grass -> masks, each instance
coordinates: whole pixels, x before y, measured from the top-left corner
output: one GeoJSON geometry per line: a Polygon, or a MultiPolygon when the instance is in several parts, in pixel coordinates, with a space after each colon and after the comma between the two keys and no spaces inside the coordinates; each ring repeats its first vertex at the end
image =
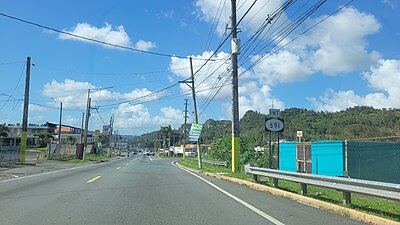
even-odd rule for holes
{"type": "MultiPolygon", "coordinates": [[[[352,196],[352,204],[349,206],[345,206],[356,210],[397,221],[400,222],[400,204],[399,202],[371,197],[366,197],[354,194],[352,196]]],[[[306,196],[329,202],[338,205],[342,205],[342,192],[324,188],[308,185],[308,192],[306,196]]],[[[233,177],[253,182],[253,175],[247,174],[244,173],[244,167],[238,172],[234,173],[228,168],[207,163],[203,163],[203,167],[202,171],[216,173],[221,173],[226,176],[233,177]]],[[[300,184],[294,182],[279,180],[279,188],[293,193],[300,194],[301,192],[300,184]]],[[[198,163],[196,159],[187,159],[179,161],[179,163],[184,166],[195,169],[198,169],[198,163]]],[[[261,181],[258,183],[269,186],[273,186],[271,179],[266,181],[261,181]]]]}
{"type": "Polygon", "coordinates": [[[42,147],[38,148],[28,148],[27,151],[48,151],[48,148],[46,147],[42,147]]]}
{"type": "Polygon", "coordinates": [[[91,161],[98,161],[110,159],[108,157],[101,155],[90,154],[85,156],[85,160],[77,159],[73,156],[72,157],[68,157],[60,159],[57,159],[57,160],[65,162],[74,163],[85,163],[91,161]]]}

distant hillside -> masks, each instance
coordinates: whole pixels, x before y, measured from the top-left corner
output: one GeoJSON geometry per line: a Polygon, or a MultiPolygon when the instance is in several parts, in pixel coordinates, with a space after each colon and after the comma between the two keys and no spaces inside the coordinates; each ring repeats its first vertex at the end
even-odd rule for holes
{"type": "MultiPolygon", "coordinates": [[[[371,107],[360,106],[351,108],[338,112],[316,112],[312,110],[296,108],[289,108],[281,111],[281,116],[285,123],[285,129],[282,135],[282,139],[291,140],[296,140],[296,131],[302,130],[304,135],[303,140],[307,141],[328,140],[340,140],[360,138],[400,135],[400,109],[375,109],[371,107]]],[[[241,136],[254,137],[256,146],[267,142],[267,134],[264,128],[264,122],[267,115],[252,111],[247,111],[240,121],[240,132],[241,136]]],[[[214,140],[220,137],[231,134],[231,122],[227,120],[220,121],[211,119],[206,121],[203,128],[202,139],[204,143],[210,143],[214,140]]],[[[152,139],[156,139],[160,137],[158,130],[150,133],[135,137],[136,143],[141,142],[146,143],[150,146],[155,145],[152,139]]],[[[183,125],[174,133],[183,140],[183,125]]],[[[190,124],[186,129],[190,130],[190,124]]]]}

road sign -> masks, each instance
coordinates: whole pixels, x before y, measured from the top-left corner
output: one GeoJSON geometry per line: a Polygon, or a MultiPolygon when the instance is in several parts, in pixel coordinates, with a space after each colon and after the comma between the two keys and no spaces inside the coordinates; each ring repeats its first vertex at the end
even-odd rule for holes
{"type": "Polygon", "coordinates": [[[105,134],[109,134],[110,130],[110,126],[107,126],[103,125],[102,133],[105,134]]]}
{"type": "Polygon", "coordinates": [[[303,132],[301,131],[297,131],[297,137],[302,137],[303,136],[303,132]]]}
{"type": "Polygon", "coordinates": [[[265,123],[265,126],[266,130],[270,131],[275,132],[283,131],[284,127],[284,123],[283,120],[273,118],[271,119],[267,119],[265,123]]]}
{"type": "Polygon", "coordinates": [[[203,125],[204,124],[192,124],[191,127],[189,134],[189,140],[192,141],[198,141],[198,140],[200,137],[203,125]]]}
{"type": "Polygon", "coordinates": [[[278,109],[269,109],[269,116],[272,118],[278,118],[280,115],[280,110],[278,109]]]}

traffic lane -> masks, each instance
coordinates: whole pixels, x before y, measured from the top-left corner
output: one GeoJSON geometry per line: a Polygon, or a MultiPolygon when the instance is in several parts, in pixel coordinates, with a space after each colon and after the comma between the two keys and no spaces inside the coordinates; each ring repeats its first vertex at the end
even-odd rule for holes
{"type": "Polygon", "coordinates": [[[201,174],[196,174],[213,183],[221,188],[253,205],[257,208],[286,224],[306,225],[311,224],[320,224],[337,225],[341,224],[358,225],[365,225],[365,223],[337,214],[320,209],[312,206],[303,204],[283,197],[276,196],[266,192],[253,189],[246,186],[223,180],[201,174]]]}
{"type": "Polygon", "coordinates": [[[151,161],[149,157],[140,157],[137,161],[125,167],[120,168],[114,176],[108,176],[96,181],[91,190],[80,199],[67,197],[70,205],[79,205],[79,208],[67,208],[62,204],[51,205],[51,211],[56,210],[62,218],[68,215],[75,215],[68,219],[68,224],[181,224],[262,224],[272,224],[224,196],[196,178],[174,167],[169,162],[155,158],[151,161]]]}
{"type": "MultiPolygon", "coordinates": [[[[115,167],[123,164],[126,160],[117,160],[100,164],[76,169],[47,174],[39,176],[33,176],[22,179],[14,180],[4,183],[0,183],[0,210],[3,215],[7,215],[7,217],[0,216],[0,224],[46,224],[41,222],[41,217],[49,212],[53,211],[53,206],[59,204],[64,203],[68,204],[69,199],[76,199],[79,201],[83,200],[86,195],[85,193],[92,191],[92,187],[86,182],[102,173],[104,177],[110,176],[112,172],[116,171],[115,167]],[[17,215],[15,212],[19,212],[17,215]]],[[[53,212],[52,216],[57,215],[57,212],[53,212]]],[[[80,206],[77,203],[76,207],[80,206]]]]}
{"type": "MultiPolygon", "coordinates": [[[[114,166],[121,166],[120,170],[114,169],[115,173],[108,170],[113,176],[105,176],[92,183],[85,183],[86,188],[84,192],[80,186],[75,187],[76,192],[72,191],[41,196],[25,197],[23,202],[28,202],[24,205],[8,202],[10,211],[5,210],[0,206],[3,215],[8,217],[0,220],[1,224],[179,224],[261,224],[270,224],[251,214],[247,216],[247,212],[241,207],[229,201],[222,195],[203,183],[182,171],[158,160],[151,160],[147,157],[139,157],[137,163],[119,164],[114,166]],[[11,212],[21,212],[16,214],[11,212]]],[[[18,203],[22,203],[18,199],[14,199],[18,203]]]]}
{"type": "Polygon", "coordinates": [[[154,158],[150,162],[148,158],[144,158],[132,166],[138,168],[131,171],[133,175],[128,179],[120,182],[127,182],[123,185],[130,185],[131,191],[126,192],[127,196],[125,204],[131,208],[134,213],[134,218],[137,224],[224,224],[273,224],[263,218],[229,198],[228,198],[195,177],[171,165],[172,159],[164,159],[154,158]],[[129,199],[136,199],[130,202],[129,199]]]}

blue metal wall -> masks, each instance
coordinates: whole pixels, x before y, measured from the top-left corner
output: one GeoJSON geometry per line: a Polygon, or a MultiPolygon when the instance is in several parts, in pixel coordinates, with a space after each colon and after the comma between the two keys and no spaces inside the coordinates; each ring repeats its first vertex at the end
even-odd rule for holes
{"type": "Polygon", "coordinates": [[[279,170],[294,172],[296,172],[296,143],[294,142],[289,142],[285,143],[280,143],[279,146],[279,170]]]}
{"type": "Polygon", "coordinates": [[[322,141],[320,142],[313,142],[311,145],[312,167],[312,174],[324,175],[329,176],[344,176],[344,142],[340,141],[322,141]]]}

